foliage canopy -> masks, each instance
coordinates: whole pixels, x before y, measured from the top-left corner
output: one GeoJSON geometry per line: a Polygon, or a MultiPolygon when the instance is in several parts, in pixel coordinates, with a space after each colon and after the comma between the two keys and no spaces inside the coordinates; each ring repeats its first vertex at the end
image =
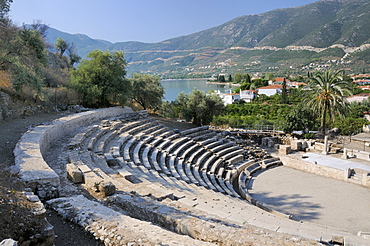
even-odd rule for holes
{"type": "Polygon", "coordinates": [[[83,60],[79,65],[76,70],[71,71],[71,81],[70,86],[76,90],[81,95],[83,104],[89,107],[104,107],[119,103],[124,103],[130,95],[131,89],[131,83],[125,78],[126,72],[126,62],[124,59],[124,53],[120,51],[111,52],[107,51],[94,50],[88,54],[88,60],[83,60]]]}
{"type": "Polygon", "coordinates": [[[326,128],[327,123],[327,119],[332,122],[334,122],[336,114],[344,118],[346,112],[350,107],[348,102],[344,96],[352,95],[352,93],[349,89],[350,85],[345,79],[343,71],[334,72],[330,70],[326,70],[325,72],[317,72],[314,76],[310,78],[309,86],[311,89],[305,102],[307,102],[307,106],[314,112],[318,114],[321,120],[321,131],[324,132],[326,128]]]}
{"type": "Polygon", "coordinates": [[[162,100],[164,96],[164,89],[160,82],[160,77],[147,74],[133,74],[133,78],[130,79],[133,90],[132,93],[132,99],[138,103],[142,106],[144,110],[148,109],[152,109],[156,110],[161,106],[162,100]]]}

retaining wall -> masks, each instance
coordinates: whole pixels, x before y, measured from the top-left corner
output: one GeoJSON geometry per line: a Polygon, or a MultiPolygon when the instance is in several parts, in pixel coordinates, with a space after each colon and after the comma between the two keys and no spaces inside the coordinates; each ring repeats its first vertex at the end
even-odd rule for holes
{"type": "Polygon", "coordinates": [[[122,115],[126,113],[133,113],[133,109],[126,107],[115,107],[113,108],[99,109],[80,113],[60,118],[52,122],[48,125],[40,125],[25,133],[21,138],[14,149],[15,165],[18,170],[18,174],[21,180],[25,183],[43,200],[58,197],[59,193],[58,191],[60,184],[59,176],[52,170],[44,160],[43,155],[50,149],[54,142],[78,129],[78,128],[106,118],[114,117],[122,115]]]}
{"type": "Polygon", "coordinates": [[[285,166],[311,173],[343,181],[345,179],[346,173],[342,170],[320,165],[302,160],[298,158],[288,156],[280,155],[279,157],[285,166]]]}

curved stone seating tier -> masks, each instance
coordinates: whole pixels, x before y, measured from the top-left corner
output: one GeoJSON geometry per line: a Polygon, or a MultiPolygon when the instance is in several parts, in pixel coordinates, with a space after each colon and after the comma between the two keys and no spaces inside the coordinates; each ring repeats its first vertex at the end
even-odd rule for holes
{"type": "Polygon", "coordinates": [[[211,137],[213,138],[208,138],[208,139],[201,141],[199,141],[197,142],[205,148],[207,148],[208,145],[214,142],[218,141],[219,140],[215,137],[211,137]]]}
{"type": "Polygon", "coordinates": [[[188,138],[181,137],[173,141],[172,142],[168,147],[163,150],[169,153],[173,153],[175,156],[177,152],[177,148],[178,150],[179,148],[184,146],[183,145],[188,143],[191,140],[188,138]]]}
{"type": "Polygon", "coordinates": [[[112,137],[106,139],[114,139],[118,142],[109,145],[113,147],[110,150],[112,154],[106,153],[105,156],[108,163],[118,163],[111,158],[117,158],[118,150],[120,150],[120,154],[126,162],[134,164],[151,172],[155,172],[162,173],[175,179],[205,187],[209,189],[233,196],[238,196],[234,190],[229,180],[224,179],[229,168],[238,161],[242,161],[244,151],[236,145],[225,139],[217,139],[213,137],[204,141],[196,142],[192,137],[202,135],[211,131],[207,127],[203,127],[187,130],[177,134],[173,134],[171,138],[164,138],[157,136],[143,136],[142,132],[151,132],[152,128],[160,128],[158,122],[144,119],[139,121],[132,122],[127,122],[128,126],[121,127],[129,131],[117,138],[112,137]],[[231,166],[225,170],[225,165],[231,166]],[[213,179],[211,175],[218,175],[213,179]],[[138,125],[140,121],[143,125],[138,125]],[[228,162],[224,162],[227,158],[228,162]]]}
{"type": "MultiPolygon", "coordinates": [[[[41,199],[46,199],[58,196],[58,191],[60,184],[60,179],[53,169],[50,168],[43,158],[44,154],[50,149],[54,142],[64,137],[72,134],[76,135],[76,129],[90,125],[91,125],[100,120],[118,116],[133,112],[131,108],[124,107],[116,107],[114,108],[94,110],[77,114],[64,117],[54,121],[48,125],[42,125],[38,126],[24,134],[14,149],[15,165],[19,170],[18,177],[19,175],[21,181],[27,183],[27,186],[37,193],[41,199]]],[[[76,136],[75,140],[84,141],[84,137],[80,136],[78,140],[76,136]]],[[[78,146],[78,144],[69,146],[78,146]]]]}
{"type": "Polygon", "coordinates": [[[192,146],[193,146],[197,143],[192,140],[193,139],[188,139],[188,141],[183,143],[183,144],[178,147],[173,153],[172,151],[172,154],[180,158],[184,152],[192,146]]]}
{"type": "Polygon", "coordinates": [[[218,142],[214,142],[214,143],[207,146],[205,146],[208,150],[212,152],[217,153],[221,152],[221,151],[226,149],[230,147],[236,147],[236,145],[235,144],[231,142],[225,143],[222,142],[224,141],[216,141],[218,142]]]}
{"type": "MultiPolygon", "coordinates": [[[[112,108],[74,115],[65,120],[61,119],[50,126],[41,126],[24,135],[14,151],[16,158],[16,163],[20,168],[20,177],[25,182],[40,196],[44,195],[43,199],[49,199],[59,195],[52,190],[58,189],[60,184],[59,177],[46,163],[43,159],[42,154],[49,149],[52,143],[68,134],[73,136],[69,142],[67,153],[69,162],[66,166],[69,178],[74,182],[79,183],[93,195],[97,192],[102,192],[103,184],[111,183],[112,191],[123,197],[132,194],[136,194],[169,204],[174,204],[182,213],[192,207],[199,206],[198,211],[212,212],[216,219],[204,217],[206,221],[219,221],[228,220],[241,222],[236,217],[242,217],[243,222],[250,219],[244,216],[252,211],[252,218],[258,213],[259,218],[263,215],[263,225],[276,232],[281,227],[291,233],[296,227],[285,226],[287,222],[281,223],[271,215],[266,215],[256,210],[252,210],[250,205],[243,199],[269,212],[268,207],[251,198],[248,192],[248,183],[252,174],[260,170],[282,164],[279,160],[274,158],[262,160],[258,162],[244,160],[245,150],[222,138],[207,127],[192,129],[178,133],[168,130],[156,121],[148,118],[145,112],[135,113],[129,108],[112,108]],[[241,209],[235,214],[231,215],[227,209],[233,207],[235,203],[241,209]],[[216,197],[221,193],[227,195],[222,197],[216,197]],[[77,127],[80,132],[74,132],[77,127]]],[[[186,215],[190,219],[203,217],[198,214],[192,215],[192,211],[186,215]]],[[[108,201],[120,206],[114,199],[109,199],[110,194],[104,191],[108,201]]],[[[255,219],[251,219],[248,223],[258,224],[255,219]]],[[[137,202],[138,208],[147,202],[137,202]]],[[[175,224],[179,229],[181,224],[175,224]]]]}
{"type": "Polygon", "coordinates": [[[208,126],[201,126],[203,127],[194,128],[182,131],[180,134],[181,136],[185,136],[191,138],[195,141],[201,141],[214,137],[216,134],[216,132],[212,130],[210,130],[208,126]]]}
{"type": "Polygon", "coordinates": [[[75,135],[68,144],[68,148],[71,149],[77,148],[81,147],[82,144],[85,140],[87,138],[93,134],[99,127],[99,125],[93,125],[86,127],[86,129],[82,132],[75,135]]]}
{"type": "Polygon", "coordinates": [[[183,150],[182,154],[178,157],[185,160],[186,162],[189,159],[191,154],[195,152],[201,148],[198,144],[195,144],[191,146],[184,151],[183,150]]]}

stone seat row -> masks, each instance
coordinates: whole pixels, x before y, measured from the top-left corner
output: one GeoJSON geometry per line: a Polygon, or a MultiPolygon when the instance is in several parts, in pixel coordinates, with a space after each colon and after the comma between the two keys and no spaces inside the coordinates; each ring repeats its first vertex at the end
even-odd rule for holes
{"type": "Polygon", "coordinates": [[[230,183],[225,177],[233,171],[225,167],[228,165],[236,163],[243,159],[243,150],[239,149],[233,144],[225,140],[219,140],[215,137],[215,133],[210,134],[210,130],[206,127],[195,128],[181,132],[177,134],[167,129],[156,121],[149,118],[141,119],[135,119],[132,121],[122,120],[110,122],[106,121],[102,122],[100,126],[95,125],[87,128],[84,133],[80,133],[75,136],[69,144],[69,148],[86,146],[83,142],[87,142],[87,149],[98,155],[104,154],[106,160],[109,166],[114,166],[118,164],[117,158],[122,156],[123,160],[127,163],[131,163],[161,175],[173,177],[177,180],[181,180],[189,184],[193,184],[205,187],[212,190],[235,196],[239,196],[230,183]],[[200,139],[211,139],[208,146],[196,141],[200,139]],[[203,133],[206,137],[202,138],[203,133]]]}
{"type": "Polygon", "coordinates": [[[222,192],[234,196],[238,196],[229,182],[225,182],[223,173],[225,168],[218,169],[223,160],[218,160],[217,156],[203,148],[193,140],[187,137],[181,137],[177,138],[172,141],[167,139],[159,138],[155,138],[145,139],[145,142],[129,136],[125,135],[113,145],[112,154],[107,153],[108,161],[112,161],[110,157],[116,158],[118,153],[118,146],[124,146],[121,150],[121,155],[125,161],[134,163],[139,166],[141,165],[150,170],[154,170],[187,182],[201,185],[213,190],[222,192]],[[215,161],[211,168],[206,168],[214,159],[215,161]],[[213,175],[219,169],[217,177],[213,175]],[[180,147],[186,148],[186,151],[180,147]]]}
{"type": "Polygon", "coordinates": [[[258,162],[253,161],[249,161],[244,163],[238,167],[237,172],[239,174],[236,179],[234,178],[236,182],[236,186],[238,190],[238,192],[242,197],[254,205],[256,202],[249,194],[248,189],[248,185],[253,175],[254,174],[259,171],[262,170],[273,167],[274,166],[282,165],[282,162],[277,158],[272,158],[268,159],[265,159],[258,162]]]}
{"type": "MultiPolygon", "coordinates": [[[[138,153],[140,149],[140,145],[135,146],[136,150],[130,151],[128,146],[135,144],[137,140],[123,130],[130,129],[129,133],[134,134],[138,132],[150,132],[150,129],[154,127],[160,132],[169,132],[168,130],[158,129],[161,127],[155,126],[151,123],[147,124],[151,120],[141,120],[133,122],[127,121],[125,125],[123,126],[118,123],[108,124],[106,120],[101,126],[93,126],[91,130],[88,127],[85,133],[79,134],[79,136],[83,135],[85,137],[77,139],[81,142],[77,145],[80,146],[84,146],[83,141],[87,142],[87,146],[92,146],[87,148],[93,154],[101,154],[102,143],[105,143],[114,138],[119,139],[112,146],[113,151],[112,156],[105,152],[105,157],[107,161],[108,165],[117,162],[113,156],[118,157],[119,150],[123,144],[128,143],[125,147],[126,159],[134,159],[136,163],[144,162],[139,158],[138,154],[133,155],[132,153],[138,153]],[[99,148],[99,152],[95,150],[99,148]]],[[[93,170],[97,170],[96,165],[91,160],[87,161],[85,156],[85,161],[81,161],[80,159],[70,158],[70,161],[74,163],[77,167],[82,169],[87,183],[94,184],[102,181],[102,177],[96,174],[93,170]],[[86,165],[85,163],[90,163],[90,165],[86,165]]],[[[186,181],[186,175],[180,171],[183,170],[179,168],[178,171],[186,181]]],[[[171,173],[178,177],[174,169],[172,167],[171,173]]],[[[173,135],[174,132],[165,134],[164,136],[173,135]]],[[[172,159],[169,160],[172,163],[178,160],[172,159]]],[[[76,142],[76,137],[70,142],[76,142]]],[[[70,146],[78,146],[76,145],[70,144],[70,146]]],[[[159,165],[157,165],[157,170],[159,169],[159,165]]],[[[147,147],[147,152],[150,150],[147,147]]],[[[135,136],[139,138],[141,136],[135,136]]],[[[143,163],[149,163],[147,161],[143,163]]],[[[174,166],[173,164],[169,166],[174,166]]]]}

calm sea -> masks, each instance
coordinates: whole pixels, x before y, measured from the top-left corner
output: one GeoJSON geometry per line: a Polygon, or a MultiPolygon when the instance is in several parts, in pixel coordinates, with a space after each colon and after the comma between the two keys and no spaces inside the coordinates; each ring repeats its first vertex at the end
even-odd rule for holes
{"type": "Polygon", "coordinates": [[[186,94],[190,92],[195,88],[199,90],[203,91],[207,93],[211,90],[219,90],[224,93],[226,89],[227,91],[230,87],[223,85],[211,84],[207,84],[207,80],[197,80],[187,79],[185,80],[162,80],[161,83],[165,90],[165,98],[164,100],[170,101],[174,101],[177,97],[180,92],[185,92],[186,94]]]}

